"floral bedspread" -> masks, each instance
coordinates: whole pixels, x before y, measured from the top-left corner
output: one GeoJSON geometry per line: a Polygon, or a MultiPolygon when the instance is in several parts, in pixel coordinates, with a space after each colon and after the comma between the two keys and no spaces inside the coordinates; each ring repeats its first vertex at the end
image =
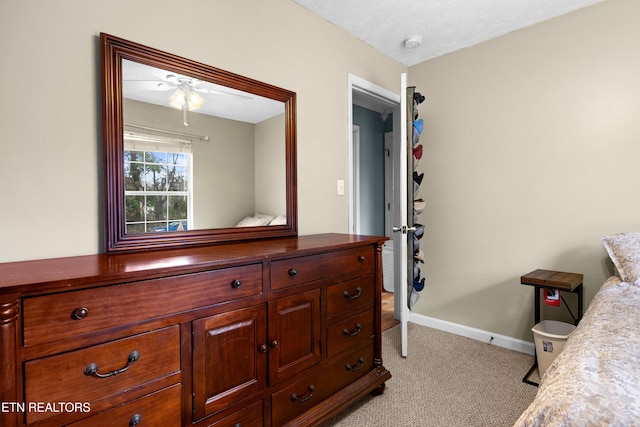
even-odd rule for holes
{"type": "Polygon", "coordinates": [[[563,351],[559,354],[543,377],[535,400],[521,416],[514,426],[627,426],[640,425],[640,283],[625,283],[617,276],[611,276],[593,298],[579,325],[568,338],[563,351]]]}

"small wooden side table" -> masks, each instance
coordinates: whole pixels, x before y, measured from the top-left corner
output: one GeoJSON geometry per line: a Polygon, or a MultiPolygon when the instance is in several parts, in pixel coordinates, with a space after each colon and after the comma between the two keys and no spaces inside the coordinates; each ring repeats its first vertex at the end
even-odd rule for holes
{"type": "MultiPolygon", "coordinates": [[[[521,284],[534,286],[535,316],[535,326],[540,322],[540,314],[541,306],[540,301],[541,290],[545,289],[557,289],[566,292],[577,294],[578,298],[578,313],[575,317],[561,293],[561,299],[572,318],[576,326],[581,319],[583,314],[583,274],[572,273],[555,271],[551,270],[538,269],[521,276],[521,284]]],[[[534,364],[523,378],[523,382],[533,385],[538,386],[538,384],[528,379],[537,366],[537,357],[534,364]]]]}
{"type": "Polygon", "coordinates": [[[572,273],[549,270],[538,269],[521,276],[521,284],[530,285],[535,286],[535,324],[540,323],[540,290],[549,288],[578,294],[578,313],[575,317],[573,313],[562,296],[561,297],[562,301],[573,319],[576,326],[581,319],[583,312],[583,274],[572,273]]]}

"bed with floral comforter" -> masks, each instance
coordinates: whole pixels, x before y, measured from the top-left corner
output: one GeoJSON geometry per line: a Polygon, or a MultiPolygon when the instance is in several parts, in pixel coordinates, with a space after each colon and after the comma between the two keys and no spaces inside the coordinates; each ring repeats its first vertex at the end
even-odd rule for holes
{"type": "Polygon", "coordinates": [[[594,297],[578,326],[568,338],[563,351],[559,354],[542,378],[536,398],[520,417],[514,426],[640,426],[640,233],[626,233],[603,238],[603,242],[619,274],[608,278],[594,297]]]}

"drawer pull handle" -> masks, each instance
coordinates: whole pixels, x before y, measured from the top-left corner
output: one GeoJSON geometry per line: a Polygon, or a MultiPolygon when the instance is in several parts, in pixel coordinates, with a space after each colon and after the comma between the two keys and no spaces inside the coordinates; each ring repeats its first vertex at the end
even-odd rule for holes
{"type": "Polygon", "coordinates": [[[356,367],[352,367],[351,364],[347,364],[345,368],[346,368],[347,371],[356,372],[360,370],[361,370],[364,365],[364,359],[365,358],[361,357],[357,360],[358,364],[356,367]]]}
{"type": "Polygon", "coordinates": [[[134,427],[140,424],[142,420],[142,416],[140,414],[136,414],[132,416],[129,422],[129,427],[134,427]]]}
{"type": "Polygon", "coordinates": [[[242,284],[241,280],[237,279],[233,281],[231,285],[234,288],[239,288],[242,284]]]}
{"type": "Polygon", "coordinates": [[[361,332],[362,327],[360,323],[356,324],[356,327],[354,332],[352,332],[345,328],[343,331],[343,333],[346,337],[346,335],[353,337],[357,335],[361,332]]]}
{"type": "Polygon", "coordinates": [[[350,295],[348,291],[345,290],[343,294],[344,297],[350,299],[355,299],[361,296],[362,292],[362,289],[359,287],[356,288],[356,292],[354,295],[350,295]]]}
{"type": "Polygon", "coordinates": [[[75,310],[72,317],[77,320],[81,320],[88,316],[89,312],[89,311],[86,307],[82,307],[75,310]]]}
{"type": "Polygon", "coordinates": [[[358,256],[358,261],[363,262],[365,261],[365,256],[361,255],[358,256]]]}
{"type": "Polygon", "coordinates": [[[263,344],[259,346],[259,351],[262,353],[266,353],[268,349],[266,344],[263,344]]]}
{"type": "Polygon", "coordinates": [[[276,339],[277,340],[273,340],[270,344],[271,348],[276,348],[279,344],[278,340],[276,339]]]}
{"type": "Polygon", "coordinates": [[[297,271],[296,269],[290,269],[288,272],[288,274],[292,277],[296,276],[298,272],[297,271]]]}
{"type": "Polygon", "coordinates": [[[291,395],[291,401],[301,403],[303,403],[307,401],[313,396],[315,389],[314,385],[310,385],[308,388],[308,392],[305,396],[301,397],[298,397],[295,393],[291,395]]]}
{"type": "Polygon", "coordinates": [[[96,363],[92,363],[86,366],[84,370],[84,374],[88,376],[94,376],[98,378],[105,378],[117,375],[126,371],[132,366],[134,362],[138,361],[140,358],[140,354],[138,351],[134,351],[129,354],[127,364],[123,368],[109,372],[105,374],[98,373],[98,366],[96,363]]]}

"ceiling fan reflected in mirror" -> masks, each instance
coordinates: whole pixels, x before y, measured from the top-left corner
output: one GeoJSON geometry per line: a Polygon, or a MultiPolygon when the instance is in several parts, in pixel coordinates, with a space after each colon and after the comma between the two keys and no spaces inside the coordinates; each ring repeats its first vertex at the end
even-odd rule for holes
{"type": "Polygon", "coordinates": [[[175,90],[169,100],[169,105],[177,109],[183,110],[183,122],[184,126],[188,126],[188,111],[192,111],[200,109],[206,100],[197,92],[211,94],[218,94],[231,96],[235,96],[241,98],[251,99],[250,96],[205,88],[200,85],[205,82],[196,79],[183,76],[179,76],[174,74],[168,74],[164,81],[158,83],[158,89],[175,90]]]}
{"type": "Polygon", "coordinates": [[[206,93],[212,93],[209,90],[197,87],[197,80],[184,77],[179,77],[173,74],[166,75],[166,81],[157,83],[160,89],[176,89],[170,97],[169,105],[175,108],[182,110],[183,114],[183,122],[184,126],[188,126],[188,111],[196,110],[202,107],[205,101],[203,97],[198,94],[199,90],[206,93]]]}
{"type": "Polygon", "coordinates": [[[200,114],[255,124],[280,114],[284,113],[284,103],[231,87],[203,80],[190,76],[177,73],[173,71],[154,67],[141,63],[124,59],[122,63],[122,83],[123,97],[127,99],[160,106],[177,108],[183,112],[184,125],[188,127],[188,112],[196,110],[200,114]]]}

